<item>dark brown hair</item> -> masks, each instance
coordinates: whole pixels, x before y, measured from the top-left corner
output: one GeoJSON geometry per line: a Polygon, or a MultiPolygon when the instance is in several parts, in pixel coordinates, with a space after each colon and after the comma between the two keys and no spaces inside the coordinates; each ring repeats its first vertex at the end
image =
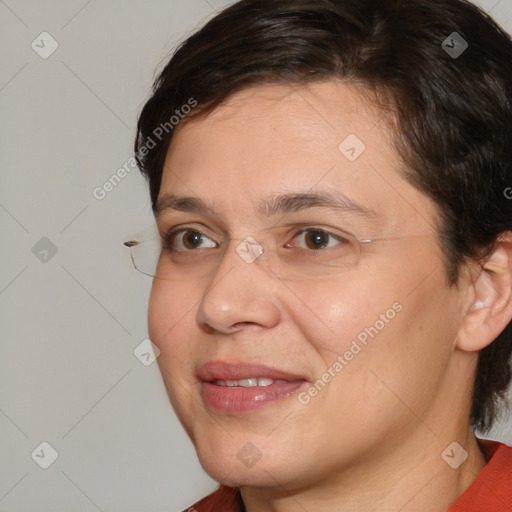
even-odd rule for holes
{"type": "MultiPolygon", "coordinates": [[[[350,82],[373,94],[394,118],[394,143],[407,168],[404,178],[438,204],[440,245],[445,255],[447,280],[456,286],[461,265],[470,258],[477,260],[490,250],[500,234],[512,229],[512,203],[505,192],[512,184],[512,40],[485,12],[466,0],[242,0],[221,12],[181,44],[155,82],[152,95],[141,111],[135,145],[136,157],[142,173],[148,178],[153,209],[158,198],[164,162],[176,122],[206,115],[239,90],[254,85],[269,83],[304,84],[321,80],[338,79],[350,82]],[[460,54],[465,40],[469,46],[460,54]]],[[[511,322],[500,336],[480,353],[474,384],[471,417],[472,426],[486,432],[498,416],[500,402],[511,379],[512,327],[511,322]]]]}

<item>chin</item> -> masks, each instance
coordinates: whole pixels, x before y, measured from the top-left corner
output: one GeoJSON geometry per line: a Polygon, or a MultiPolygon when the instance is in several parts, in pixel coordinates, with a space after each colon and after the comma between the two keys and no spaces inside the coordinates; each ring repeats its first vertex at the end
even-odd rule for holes
{"type": "Polygon", "coordinates": [[[278,482],[286,481],[288,479],[276,468],[269,465],[260,460],[254,467],[244,467],[242,464],[230,462],[224,462],[218,460],[212,461],[207,460],[203,462],[200,458],[201,464],[206,473],[216,481],[230,487],[250,487],[271,488],[276,486],[278,482]]]}
{"type": "Polygon", "coordinates": [[[243,441],[236,438],[230,438],[230,442],[225,444],[218,443],[215,447],[196,445],[196,449],[201,466],[208,475],[218,482],[231,487],[249,487],[272,488],[282,485],[294,487],[294,481],[296,485],[302,479],[297,473],[298,467],[293,460],[292,454],[287,455],[271,451],[271,443],[259,453],[255,446],[245,436],[243,441]]]}

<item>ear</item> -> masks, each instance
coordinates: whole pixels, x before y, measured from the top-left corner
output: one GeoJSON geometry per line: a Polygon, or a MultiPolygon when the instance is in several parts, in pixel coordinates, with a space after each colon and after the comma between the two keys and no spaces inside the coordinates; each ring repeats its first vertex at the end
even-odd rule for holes
{"type": "Polygon", "coordinates": [[[458,334],[456,346],[461,350],[470,352],[479,351],[493,342],[512,320],[512,232],[508,231],[500,235],[492,252],[485,260],[479,270],[473,274],[468,290],[468,303],[465,308],[462,324],[458,334]]]}

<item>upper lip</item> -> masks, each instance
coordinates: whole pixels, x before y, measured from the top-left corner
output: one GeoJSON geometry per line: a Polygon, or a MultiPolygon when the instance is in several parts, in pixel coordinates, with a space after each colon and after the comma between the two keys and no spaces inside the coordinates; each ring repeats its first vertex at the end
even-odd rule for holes
{"type": "Polygon", "coordinates": [[[201,381],[208,382],[218,380],[240,380],[255,377],[268,378],[276,380],[279,379],[292,382],[306,379],[302,376],[261,364],[231,361],[232,362],[213,360],[201,366],[198,371],[198,376],[201,381]]]}

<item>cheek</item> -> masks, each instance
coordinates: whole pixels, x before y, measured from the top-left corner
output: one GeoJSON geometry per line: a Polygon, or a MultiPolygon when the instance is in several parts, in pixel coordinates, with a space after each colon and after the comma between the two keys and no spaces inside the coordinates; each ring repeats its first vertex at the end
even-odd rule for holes
{"type": "Polygon", "coordinates": [[[181,330],[189,315],[193,313],[194,306],[197,302],[199,298],[199,294],[179,280],[167,281],[155,279],[152,286],[149,302],[148,311],[148,324],[150,332],[150,336],[154,336],[155,340],[151,339],[155,342],[167,337],[172,337],[176,335],[176,331],[181,330]]]}
{"type": "Polygon", "coordinates": [[[194,306],[197,302],[197,296],[185,287],[175,283],[155,280],[152,287],[148,309],[148,324],[149,336],[152,341],[160,350],[159,362],[171,370],[174,361],[191,360],[194,348],[191,327],[191,316],[196,315],[194,306]]]}
{"type": "Polygon", "coordinates": [[[389,428],[400,429],[417,421],[403,403],[422,416],[434,399],[450,354],[451,339],[454,335],[453,319],[456,314],[456,304],[451,291],[444,286],[444,274],[440,269],[413,291],[423,273],[410,270],[396,275],[389,275],[385,278],[362,280],[356,284],[344,283],[322,287],[322,293],[308,294],[308,306],[322,321],[308,322],[303,315],[300,320],[304,336],[315,353],[306,358],[314,365],[316,378],[328,383],[318,386],[319,391],[311,395],[310,411],[317,412],[308,416],[308,421],[317,423],[319,429],[332,429],[333,435],[342,427],[348,435],[385,436],[389,428]],[[327,426],[325,417],[330,417],[327,426]]]}
{"type": "Polygon", "coordinates": [[[152,286],[148,308],[148,326],[150,338],[162,351],[162,342],[166,332],[172,324],[176,316],[174,306],[171,295],[164,292],[164,287],[155,280],[152,286]]]}
{"type": "Polygon", "coordinates": [[[350,349],[353,341],[358,339],[363,342],[369,337],[368,331],[376,325],[379,332],[398,315],[397,309],[401,309],[398,303],[400,294],[396,279],[391,279],[389,285],[376,287],[374,279],[368,278],[357,280],[348,277],[315,284],[314,288],[307,290],[293,289],[293,295],[300,298],[300,307],[295,307],[290,303],[289,313],[295,323],[299,326],[304,337],[326,363],[350,349]],[[381,315],[385,316],[386,324],[381,319],[381,315]]]}
{"type": "Polygon", "coordinates": [[[457,313],[453,292],[446,287],[443,271],[440,265],[433,273],[426,261],[414,267],[404,265],[399,269],[388,266],[387,273],[377,269],[372,276],[369,268],[361,280],[345,279],[317,284],[310,292],[294,290],[296,296],[302,297],[303,306],[299,309],[290,308],[290,314],[314,352],[318,362],[316,369],[318,373],[322,372],[340,356],[346,355],[351,366],[370,368],[379,367],[386,369],[399,367],[420,369],[422,373],[437,370],[449,354],[450,344],[455,333],[453,318],[457,313]]]}
{"type": "MultiPolygon", "coordinates": [[[[166,389],[172,405],[182,422],[184,406],[188,403],[190,395],[197,383],[194,377],[193,364],[197,355],[198,348],[194,342],[195,337],[192,331],[191,315],[195,317],[194,295],[184,287],[169,282],[155,280],[153,284],[148,307],[148,326],[150,340],[160,349],[160,354],[157,360],[166,389]]],[[[185,423],[184,428],[189,431],[185,423]]]]}

